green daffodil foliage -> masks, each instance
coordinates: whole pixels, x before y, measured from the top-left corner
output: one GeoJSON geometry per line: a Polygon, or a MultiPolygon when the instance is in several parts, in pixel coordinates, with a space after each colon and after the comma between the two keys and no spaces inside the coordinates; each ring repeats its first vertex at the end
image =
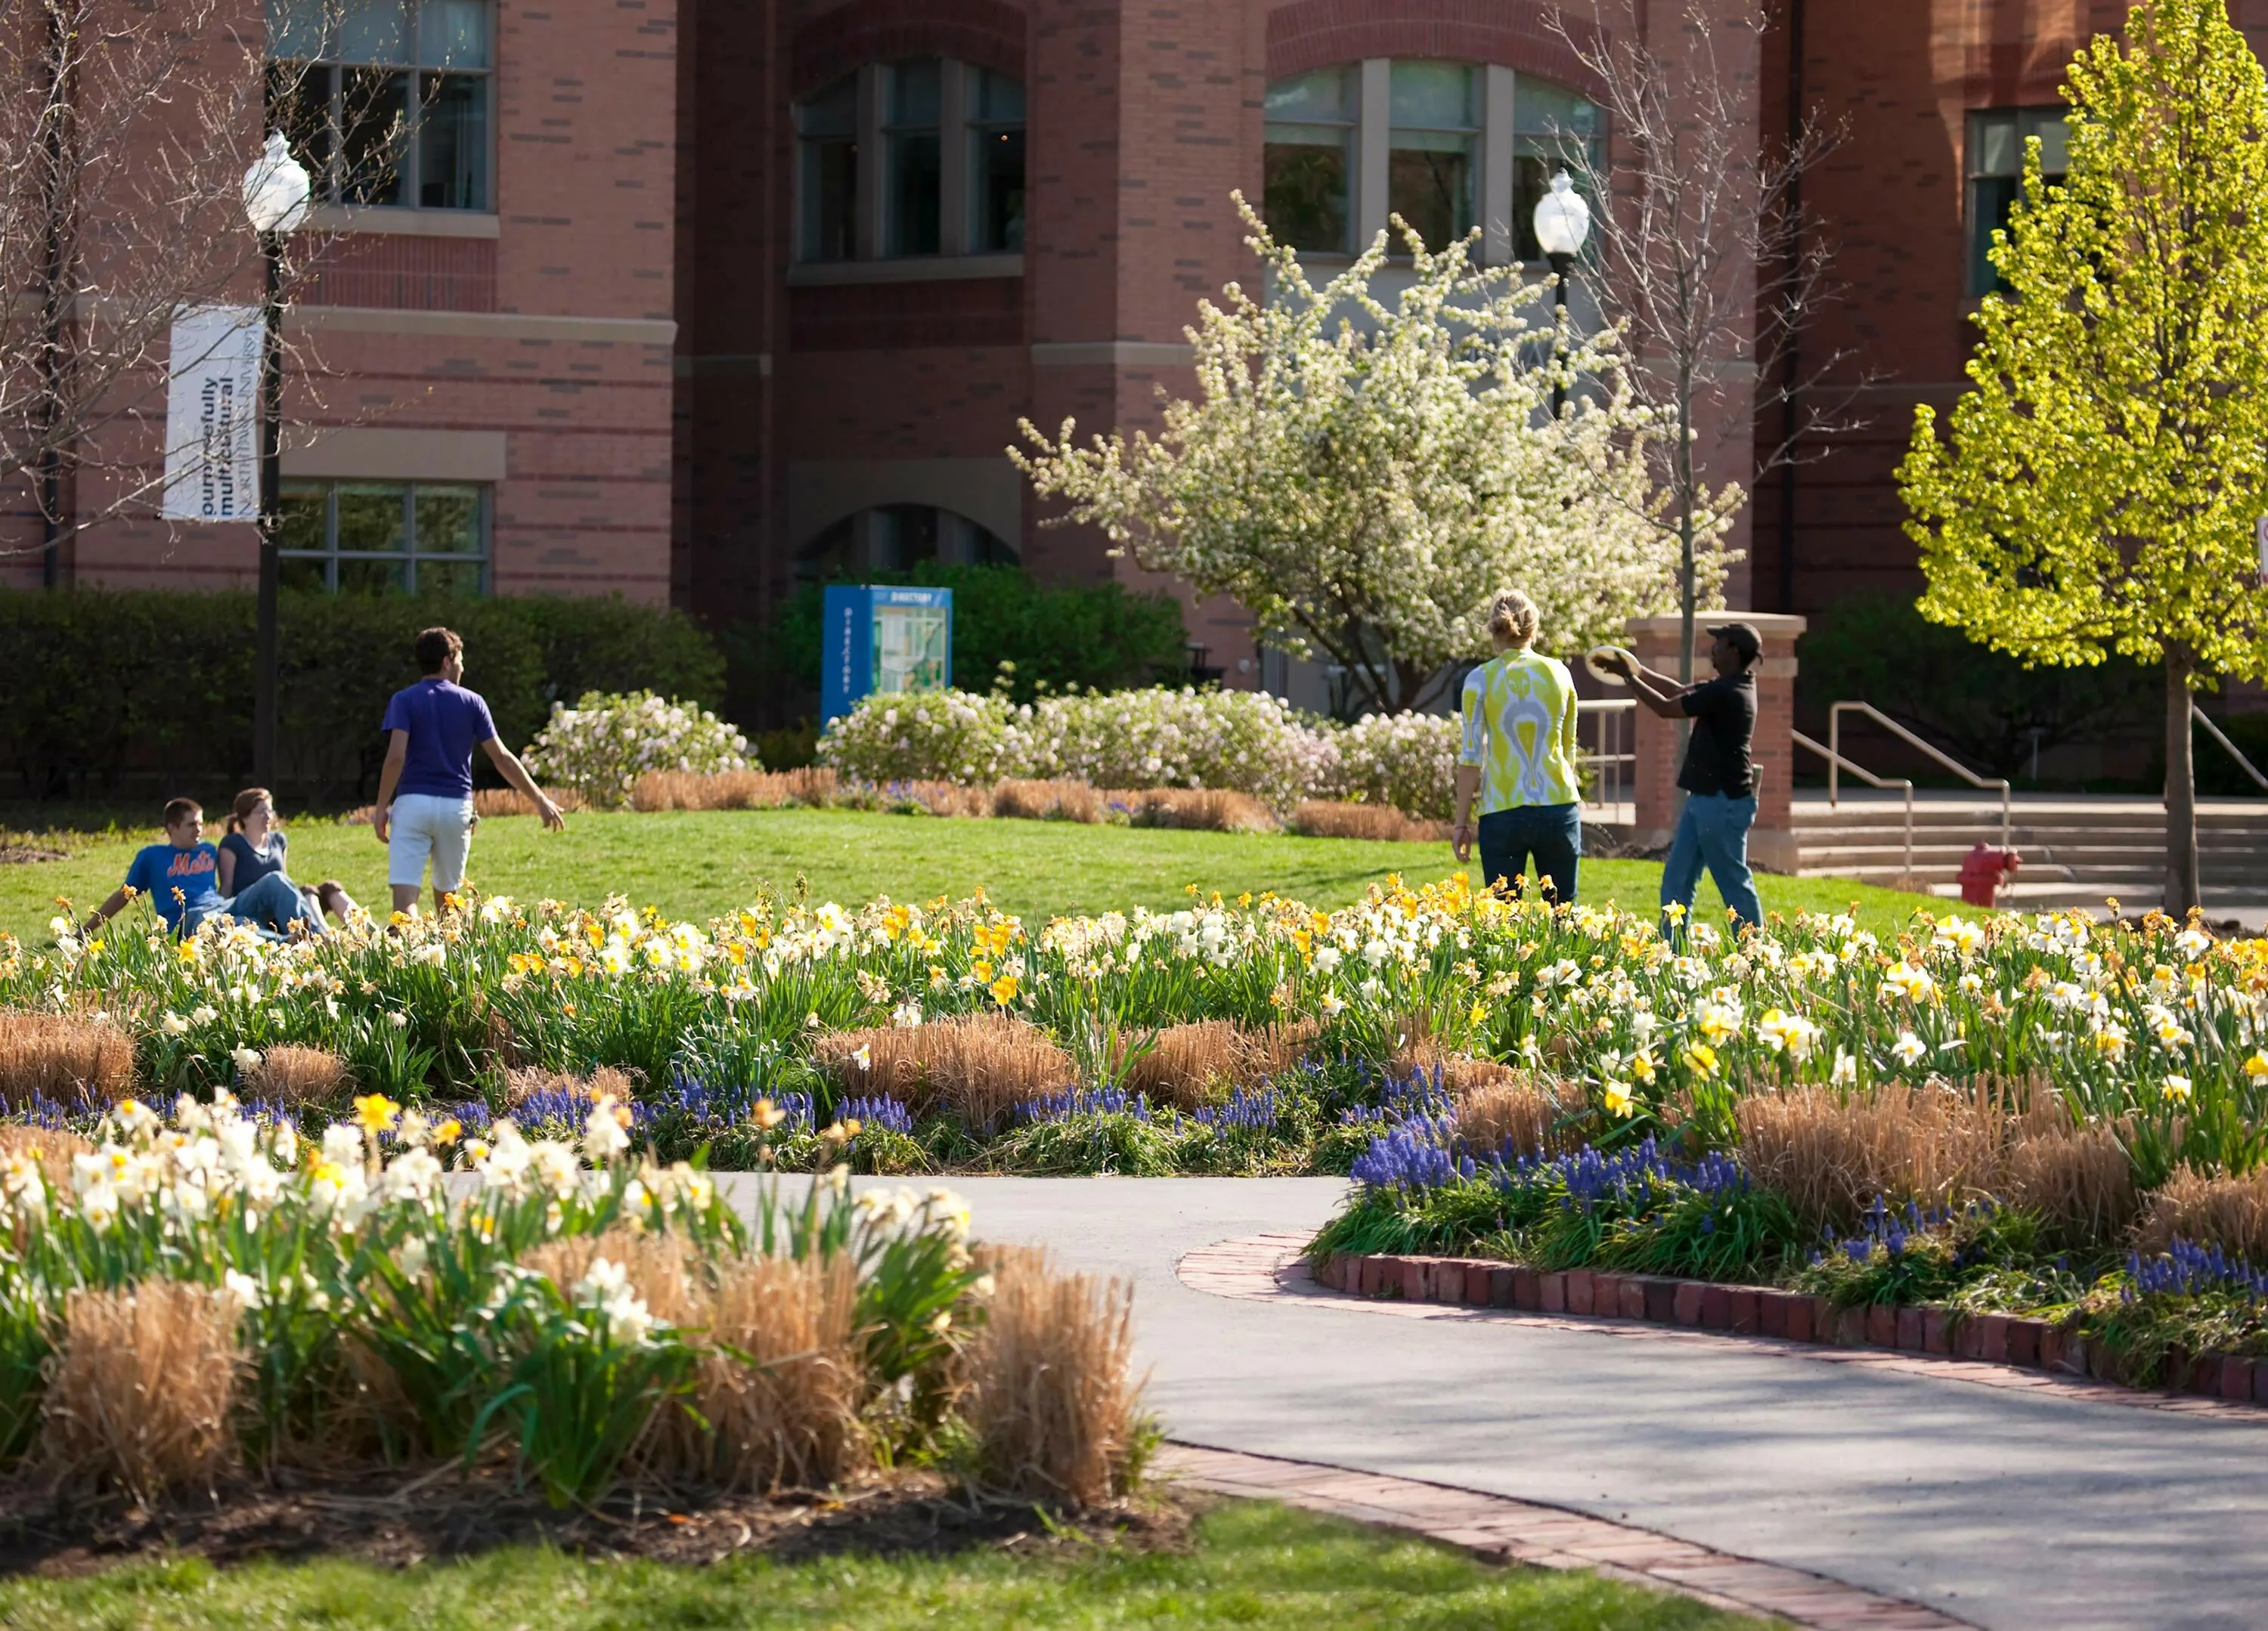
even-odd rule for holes
{"type": "MultiPolygon", "coordinates": [[[[1550,284],[1472,263],[1467,239],[1431,250],[1403,229],[1410,272],[1398,294],[1372,290],[1390,253],[1388,233],[1320,287],[1239,196],[1250,246],[1264,265],[1264,298],[1230,283],[1219,304],[1200,301],[1192,342],[1197,395],[1163,403],[1160,431],[1078,440],[1069,419],[1052,437],[1023,422],[1027,446],[1008,450],[1041,496],[1066,501],[1069,518],[1097,526],[1140,564],[1239,601],[1277,648],[1344,665],[1359,712],[1410,707],[1433,671],[1455,658],[1486,654],[1486,606],[1494,590],[1517,584],[1539,603],[1544,646],[1563,653],[1619,633],[1625,619],[1676,605],[1679,541],[1649,474],[1646,451],[1661,430],[1628,387],[1616,333],[1557,334],[1550,284]]],[[[1723,577],[1722,535],[1743,494],[1730,489],[1706,495],[1697,544],[1701,603],[1712,605],[1723,577]]]]}
{"type": "Polygon", "coordinates": [[[2131,11],[2124,42],[2098,36],[2072,63],[2064,93],[2071,107],[2068,172],[2059,186],[2044,183],[2036,140],[2026,156],[2022,193],[1989,256],[2008,288],[1982,301],[1969,389],[1952,411],[1949,438],[1940,438],[1934,410],[1921,405],[1900,478],[1928,584],[1920,612],[2026,662],[2092,665],[2112,653],[2162,666],[2167,679],[2169,908],[2186,911],[2198,898],[2191,756],[2190,695],[2218,677],[2262,674],[2268,605],[2254,538],[2268,506],[2268,81],[2220,0],[2149,0],[2131,11]]]}

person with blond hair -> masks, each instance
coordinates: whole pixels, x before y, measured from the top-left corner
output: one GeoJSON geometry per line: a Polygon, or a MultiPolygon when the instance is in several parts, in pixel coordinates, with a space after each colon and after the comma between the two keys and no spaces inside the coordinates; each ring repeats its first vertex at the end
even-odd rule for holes
{"type": "Polygon", "coordinates": [[[1520,888],[1531,857],[1541,884],[1558,904],[1572,903],[1576,896],[1581,842],[1580,792],[1577,775],[1577,699],[1572,676],[1564,663],[1534,651],[1539,617],[1534,602],[1518,589],[1505,589],[1492,597],[1487,629],[1496,654],[1469,674],[1462,694],[1462,745],[1455,774],[1454,853],[1461,863],[1468,861],[1477,840],[1483,884],[1520,888]]]}

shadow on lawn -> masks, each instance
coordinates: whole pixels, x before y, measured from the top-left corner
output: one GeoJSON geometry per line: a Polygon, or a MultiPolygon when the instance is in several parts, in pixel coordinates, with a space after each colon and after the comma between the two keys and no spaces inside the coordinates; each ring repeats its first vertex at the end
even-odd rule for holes
{"type": "Polygon", "coordinates": [[[833,1555],[936,1556],[973,1550],[1032,1555],[1107,1546],[1138,1551],[1180,1551],[1188,1546],[1195,1509],[1186,1499],[1154,1496],[1079,1513],[1045,1511],[1029,1502],[973,1497],[957,1483],[928,1473],[888,1475],[827,1495],[796,1491],[776,1499],[671,1491],[622,1491],[593,1509],[560,1510],[498,1479],[460,1477],[453,1467],[322,1478],[292,1472],[148,1509],[20,1483],[0,1490],[0,1576],[75,1576],[126,1564],[198,1557],[220,1564],[334,1557],[390,1568],[535,1544],[587,1557],[709,1565],[744,1554],[786,1562],[833,1555]]]}

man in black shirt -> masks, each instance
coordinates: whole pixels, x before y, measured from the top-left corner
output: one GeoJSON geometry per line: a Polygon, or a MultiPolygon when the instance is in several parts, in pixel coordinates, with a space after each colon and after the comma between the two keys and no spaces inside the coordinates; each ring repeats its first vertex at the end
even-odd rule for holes
{"type": "Polygon", "coordinates": [[[1750,669],[1760,652],[1760,637],[1748,623],[1730,623],[1711,628],[1713,679],[1689,687],[1618,657],[1602,658],[1601,666],[1629,678],[1642,705],[1662,718],[1691,718],[1692,728],[1677,784],[1688,796],[1664,869],[1660,900],[1675,931],[1690,907],[1705,864],[1727,905],[1745,925],[1760,925],[1761,910],[1747,856],[1748,838],[1756,813],[1756,780],[1749,753],[1756,716],[1755,680],[1750,669]]]}

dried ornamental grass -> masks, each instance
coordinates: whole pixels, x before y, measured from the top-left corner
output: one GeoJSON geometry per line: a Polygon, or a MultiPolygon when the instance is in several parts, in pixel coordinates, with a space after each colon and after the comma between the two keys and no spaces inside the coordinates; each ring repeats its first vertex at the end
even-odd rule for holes
{"type": "MultiPolygon", "coordinates": [[[[1231,1021],[1213,1020],[1167,1026],[1156,1032],[1152,1047],[1125,1065],[1118,1084],[1127,1091],[1145,1093],[1153,1103],[1191,1111],[1205,1102],[1214,1084],[1241,1080],[1249,1047],[1248,1035],[1231,1021]]],[[[1133,1044],[1123,1040],[1119,1048],[1120,1063],[1133,1044]]]]}
{"type": "Polygon", "coordinates": [[[1092,1506],[1123,1492],[1136,1473],[1145,1430],[1138,1408],[1142,1385],[1131,1370],[1130,1288],[1121,1281],[1055,1270],[1042,1248],[991,1248],[985,1258],[995,1282],[983,1326],[968,1356],[968,1391],[963,1405],[989,1481],[1023,1496],[1092,1506]]]}
{"type": "Polygon", "coordinates": [[[250,1098],[279,1101],[293,1108],[341,1106],[345,1090],[351,1084],[344,1061],[322,1049],[288,1045],[271,1046],[261,1054],[259,1064],[245,1074],[244,1084],[250,1098]]]}
{"type": "Polygon", "coordinates": [[[63,1337],[43,1407],[43,1446],[48,1458],[73,1480],[120,1486],[145,1504],[170,1490],[208,1484],[232,1464],[236,1450],[230,1416],[243,1366],[237,1337],[239,1306],[232,1297],[203,1287],[171,1281],[147,1281],[127,1290],[76,1290],[69,1297],[63,1337]]]}
{"type": "Polygon", "coordinates": [[[36,1096],[67,1104],[83,1095],[101,1103],[114,1102],[131,1088],[134,1070],[134,1047],[125,1032],[106,1021],[53,1014],[0,1011],[0,1098],[12,1107],[22,1108],[36,1096]]]}
{"type": "Polygon", "coordinates": [[[897,1098],[918,1116],[939,1109],[954,1112],[974,1127],[994,1127],[1023,1101],[1075,1084],[1078,1071],[1070,1055],[1044,1032],[1021,1019],[1003,1013],[958,1017],[915,1025],[833,1032],[820,1039],[814,1047],[814,1063],[837,1076],[847,1095],[886,1095],[897,1098]]]}
{"type": "Polygon", "coordinates": [[[2140,1204],[2130,1157],[2117,1128],[2101,1123],[2079,1128],[2066,1122],[2063,1129],[2016,1139],[2006,1151],[2000,1199],[2033,1211],[2050,1221],[2066,1239],[2077,1243],[2113,1241],[2133,1223],[2140,1204]]]}
{"type": "Polygon", "coordinates": [[[1270,808],[1250,794],[1226,789],[1159,787],[1114,792],[1107,796],[1127,805],[1131,824],[1138,827],[1230,833],[1273,832],[1278,825],[1270,808]]]}
{"type": "MultiPolygon", "coordinates": [[[[630,807],[640,812],[674,811],[762,810],[785,807],[801,801],[811,775],[808,772],[774,773],[759,770],[734,770],[709,774],[668,770],[645,772],[633,785],[630,797],[630,807]]],[[[830,791],[834,782],[832,773],[824,773],[830,791]]]]}
{"type": "Polygon", "coordinates": [[[1322,1032],[1321,1022],[1311,1018],[1278,1022],[1259,1030],[1248,1030],[1242,1032],[1243,1052],[1241,1079],[1248,1084],[1300,1068],[1313,1055],[1322,1032]]]}
{"type": "Polygon", "coordinates": [[[2268,1168],[2257,1169],[2242,1177],[2209,1176],[2186,1166],[2177,1169],[2164,1186],[2149,1195],[2135,1237],[2144,1254],[2165,1253],[2176,1236],[2200,1246],[2218,1245],[2226,1253],[2258,1267],[2268,1267],[2268,1168]]]}
{"type": "Polygon", "coordinates": [[[1914,1088],[1889,1084],[1845,1098],[1815,1086],[1745,1096],[1734,1106],[1743,1161],[1757,1180],[1781,1194],[1808,1223],[1851,1227],[1875,1198],[1937,1207],[1992,1193],[1999,1172],[2001,1119],[1936,1085],[1914,1088]]]}
{"type": "Polygon", "coordinates": [[[706,1311],[707,1337],[713,1345],[699,1363],[692,1404],[710,1429],[688,1435],[674,1425],[665,1441],[674,1450],[674,1468],[727,1487],[769,1494],[783,1488],[824,1488],[866,1465],[871,1451],[860,1421],[865,1378],[856,1333],[856,1267],[848,1258],[757,1256],[724,1268],[706,1311]]]}
{"type": "Polygon", "coordinates": [[[1296,808],[1287,825],[1293,831],[1310,837],[1341,838],[1376,841],[1446,842],[1451,832],[1448,822],[1414,819],[1390,805],[1318,799],[1304,802],[1296,808]]]}
{"type": "Polygon", "coordinates": [[[1087,783],[1075,781],[1007,779],[997,783],[992,793],[992,813],[999,818],[1059,820],[1086,824],[1101,824],[1109,819],[1108,796],[1087,783]]]}
{"type": "Polygon", "coordinates": [[[563,1097],[593,1102],[606,1097],[627,1105],[637,1098],[632,1079],[622,1070],[608,1065],[585,1075],[559,1072],[539,1067],[524,1067],[506,1070],[504,1097],[507,1108],[518,1113],[537,1098],[563,1097]]]}
{"type": "Polygon", "coordinates": [[[1559,1154],[1578,1139],[1571,1139],[1559,1127],[1567,1113],[1547,1079],[1526,1076],[1498,1065],[1504,1076],[1476,1081],[1458,1090],[1455,1103],[1458,1130],[1474,1152],[1508,1152],[1520,1156],[1559,1154]]]}

